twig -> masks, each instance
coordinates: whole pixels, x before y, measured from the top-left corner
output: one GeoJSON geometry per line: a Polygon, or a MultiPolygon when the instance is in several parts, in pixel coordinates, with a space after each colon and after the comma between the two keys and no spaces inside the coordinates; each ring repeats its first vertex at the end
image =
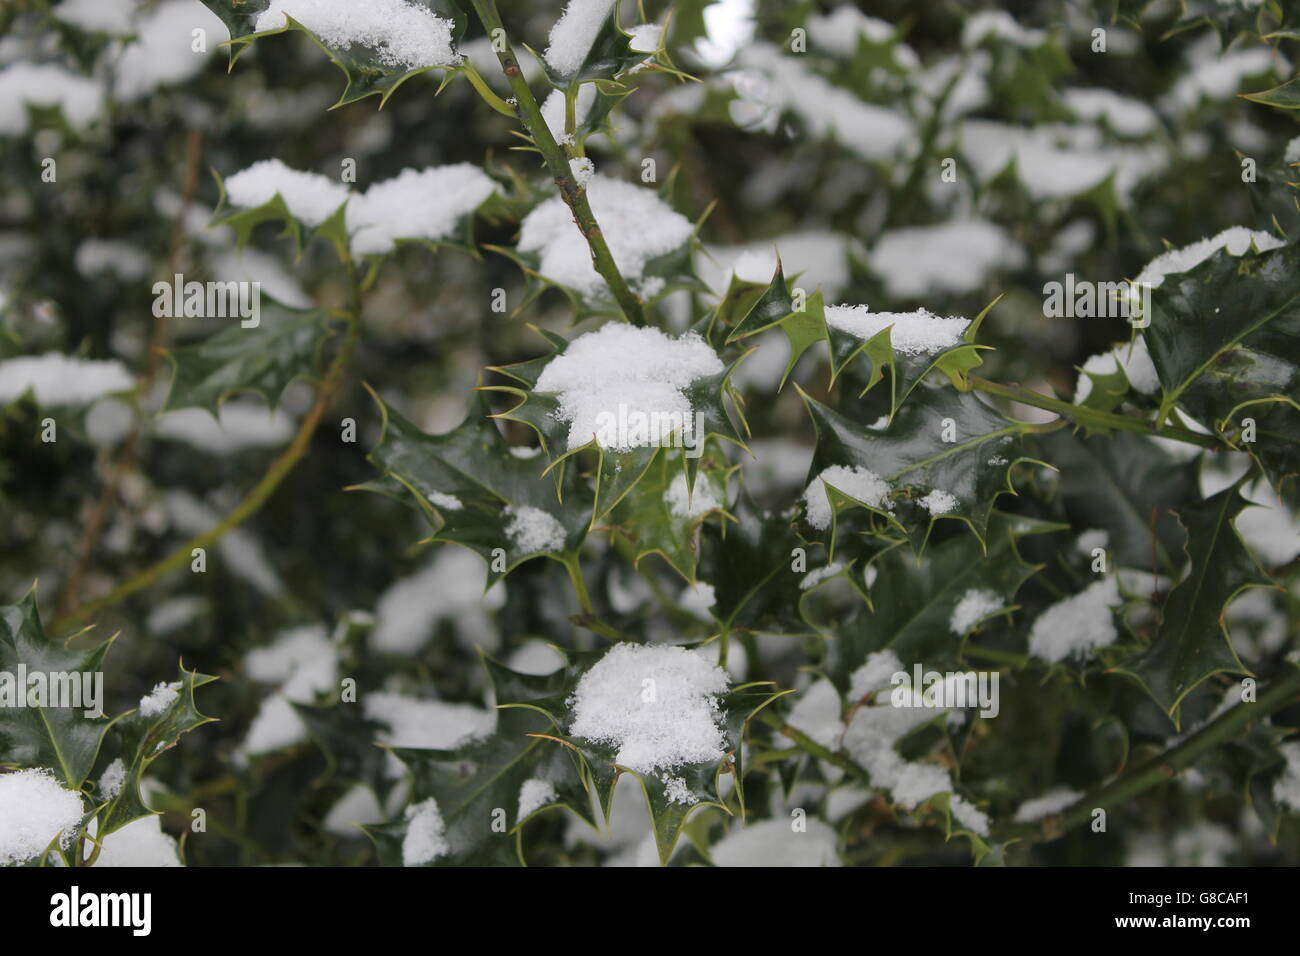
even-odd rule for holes
{"type": "Polygon", "coordinates": [[[498,58],[514,95],[518,117],[537,147],[590,249],[593,266],[602,277],[628,320],[639,327],[646,324],[643,306],[639,298],[634,294],[619,270],[590,206],[585,188],[576,181],[569,166],[569,158],[554,138],[530,89],[506,34],[494,0],[472,0],[476,12],[497,51],[498,58]]]}

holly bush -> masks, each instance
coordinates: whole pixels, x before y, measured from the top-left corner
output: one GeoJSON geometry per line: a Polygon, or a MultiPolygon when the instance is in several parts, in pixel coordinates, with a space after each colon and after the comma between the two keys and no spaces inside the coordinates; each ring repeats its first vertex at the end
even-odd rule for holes
{"type": "Polygon", "coordinates": [[[1300,861],[1300,590],[1300,273],[1296,56],[1296,3],[1113,0],[973,9],[971,3],[497,0],[20,0],[0,11],[0,303],[0,862],[21,864],[768,865],[1238,864],[1300,861]]]}

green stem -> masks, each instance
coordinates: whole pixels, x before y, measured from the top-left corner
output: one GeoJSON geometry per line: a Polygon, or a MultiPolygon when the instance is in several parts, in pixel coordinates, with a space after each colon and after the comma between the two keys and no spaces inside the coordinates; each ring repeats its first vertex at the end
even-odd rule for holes
{"type": "Polygon", "coordinates": [[[584,614],[592,618],[596,616],[592,602],[584,581],[579,560],[574,556],[562,558],[562,562],[567,570],[581,608],[584,614]]]}
{"type": "Polygon", "coordinates": [[[331,363],[317,391],[313,405],[302,421],[290,445],[277,457],[261,480],[220,523],[192,538],[161,560],[125,581],[104,596],[86,602],[54,622],[54,631],[66,631],[105,608],[116,604],[153,584],[166,575],[183,567],[191,561],[193,549],[209,547],[260,509],[308,451],[311,439],[332,397],[341,383],[346,366],[357,341],[359,323],[355,312],[347,317],[347,329],[344,341],[331,363]]]}
{"type": "Polygon", "coordinates": [[[1064,811],[1031,824],[1012,824],[996,829],[994,839],[1033,843],[1054,840],[1066,832],[1091,820],[1095,810],[1115,807],[1170,779],[1210,750],[1245,733],[1249,727],[1275,712],[1300,701],[1300,668],[1292,668],[1288,673],[1274,681],[1255,701],[1240,703],[1177,745],[1086,795],[1064,811]]]}
{"type": "Polygon", "coordinates": [[[505,31],[494,0],[472,0],[475,11],[497,50],[498,57],[515,98],[518,117],[542,155],[548,169],[589,246],[594,267],[604,280],[627,319],[635,325],[642,326],[646,324],[642,303],[632,291],[617,266],[590,206],[585,189],[576,182],[570,169],[568,156],[556,141],[544,119],[539,104],[529,88],[511,45],[505,38],[505,31]]]}
{"type": "Polygon", "coordinates": [[[973,389],[1053,412],[1078,423],[1103,428],[1111,428],[1149,434],[1181,441],[1207,448],[1218,449],[1224,447],[1221,441],[1213,435],[1200,434],[1178,426],[1161,427],[1152,422],[1133,417],[1096,410],[1048,397],[1029,389],[1016,385],[1003,385],[975,376],[970,376],[970,384],[973,389]]]}

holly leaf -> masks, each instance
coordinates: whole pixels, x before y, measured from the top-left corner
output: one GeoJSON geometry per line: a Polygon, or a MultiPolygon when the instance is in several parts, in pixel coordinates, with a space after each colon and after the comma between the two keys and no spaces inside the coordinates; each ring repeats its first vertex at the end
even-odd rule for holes
{"type": "Polygon", "coordinates": [[[735,468],[701,469],[690,485],[684,458],[678,462],[665,454],[656,457],[649,470],[610,515],[613,531],[632,543],[634,567],[648,554],[659,554],[687,583],[694,583],[698,556],[698,529],[709,516],[724,513],[727,496],[727,477],[735,468]]]}
{"type": "MultiPolygon", "coordinates": [[[[577,757],[567,748],[557,746],[548,735],[554,724],[531,701],[548,697],[560,688],[555,675],[539,677],[513,672],[484,653],[483,659],[498,702],[498,725],[493,734],[451,750],[398,748],[393,751],[412,772],[412,805],[431,798],[436,800],[446,828],[448,851],[430,862],[438,866],[473,865],[518,865],[523,862],[521,835],[520,794],[525,782],[535,779],[549,784],[555,796],[546,805],[563,806],[594,826],[590,802],[577,757]]],[[[366,828],[386,865],[400,865],[407,822],[401,821],[366,828]]]]}
{"type": "Polygon", "coordinates": [[[805,568],[816,566],[808,553],[807,543],[799,537],[789,517],[762,510],[742,485],[729,512],[736,520],[702,527],[697,578],[714,587],[715,602],[710,610],[721,626],[723,633],[742,628],[750,630],[800,635],[815,633],[796,611],[802,595],[799,585],[804,575],[792,569],[799,554],[805,557],[805,568]]]}
{"type": "Polygon", "coordinates": [[[176,697],[161,713],[145,716],[137,710],[128,714],[119,721],[114,729],[121,742],[126,773],[120,791],[111,798],[99,817],[97,838],[102,838],[140,818],[155,813],[145,805],[140,789],[140,783],[151,764],[163,753],[177,744],[182,735],[215,720],[198,712],[194,697],[195,689],[215,681],[216,677],[186,670],[182,662],[176,697]]]}
{"type": "MultiPolygon", "coordinates": [[[[594,487],[590,525],[594,529],[661,460],[668,458],[669,448],[679,444],[686,448],[688,481],[693,481],[701,453],[711,439],[724,439],[744,449],[744,441],[725,405],[725,396],[738,408],[730,379],[740,360],[718,374],[697,379],[683,390],[695,418],[668,436],[650,436],[664,445],[635,445],[625,450],[603,447],[595,433],[587,443],[570,448],[570,427],[560,416],[560,399],[557,394],[540,391],[535,387],[544,367],[568,348],[568,340],[549,333],[542,333],[552,348],[548,354],[529,361],[491,369],[514,379],[523,386],[487,386],[485,390],[505,393],[519,400],[513,407],[495,417],[520,423],[534,430],[549,464],[547,472],[569,474],[569,460],[585,452],[595,456],[594,487]]],[[[637,425],[628,418],[628,431],[633,431],[637,425]]],[[[609,413],[616,417],[618,409],[610,408],[609,413]]]]}
{"type": "Polygon", "coordinates": [[[1205,500],[1202,504],[1182,510],[1178,515],[1187,533],[1186,555],[1190,562],[1188,574],[1171,589],[1162,609],[1161,620],[1151,646],[1119,669],[1137,679],[1177,724],[1179,704],[1188,693],[1206,679],[1220,672],[1248,673],[1233,647],[1224,616],[1226,608],[1244,589],[1273,585],[1242,542],[1232,521],[1248,503],[1235,485],[1205,500]]]}
{"type": "MultiPolygon", "coordinates": [[[[434,69],[446,70],[449,75],[457,69],[457,64],[433,65],[411,69],[385,58],[383,46],[372,47],[357,43],[329,43],[289,15],[285,17],[285,25],[279,28],[257,31],[257,19],[270,5],[270,0],[203,0],[204,4],[225,23],[231,35],[229,65],[232,70],[237,60],[256,41],[293,31],[307,35],[343,73],[346,79],[345,89],[332,110],[376,94],[382,107],[398,87],[413,77],[434,69]]],[[[416,6],[422,7],[439,17],[452,22],[451,37],[453,50],[463,39],[469,21],[454,0],[408,0],[416,6]]]]}
{"type": "Polygon", "coordinates": [[[903,543],[883,551],[870,564],[876,570],[870,605],[864,604],[838,626],[826,645],[825,672],[842,692],[848,692],[850,676],[872,652],[891,648],[905,666],[920,662],[929,670],[960,669],[962,650],[968,634],[953,627],[953,614],[959,602],[971,592],[990,592],[1002,603],[998,615],[1014,612],[1019,588],[1043,566],[1025,562],[1016,545],[1022,537],[1063,530],[1064,525],[996,512],[988,525],[985,549],[971,535],[955,535],[928,549],[921,559],[903,543]]]}
{"type": "Polygon", "coordinates": [[[1118,567],[1149,568],[1154,560],[1170,578],[1176,575],[1180,566],[1184,534],[1172,512],[1199,499],[1196,461],[1179,461],[1150,439],[1127,431],[1089,438],[1062,430],[1035,439],[1044,459],[1058,470],[1058,490],[1069,520],[1076,529],[1102,529],[1108,533],[1107,549],[1118,567]]]}
{"type": "Polygon", "coordinates": [[[0,670],[9,680],[0,684],[0,763],[25,768],[43,767],[51,769],[68,789],[79,790],[93,767],[104,736],[113,722],[102,714],[88,716],[94,701],[83,696],[79,706],[45,706],[53,701],[54,690],[76,694],[97,693],[85,683],[103,674],[103,663],[112,638],[88,649],[72,648],[69,641],[51,640],[42,629],[34,587],[18,604],[0,607],[0,670]],[[46,696],[36,701],[31,696],[32,685],[20,682],[19,674],[44,675],[46,696]],[[59,681],[59,688],[51,688],[50,681],[59,681]]]}
{"type": "Polygon", "coordinates": [[[586,535],[593,504],[591,493],[573,472],[561,476],[558,481],[543,477],[541,460],[515,457],[481,399],[458,427],[442,435],[427,435],[376,395],[382,418],[381,438],[367,459],[409,492],[412,501],[436,530],[431,540],[453,542],[473,549],[489,563],[488,586],[525,561],[543,554],[561,562],[573,562],[586,535]],[[540,510],[564,535],[559,547],[528,547],[539,539],[511,531],[525,508],[540,510]],[[496,559],[504,553],[504,568],[496,559]]]}
{"type": "Polygon", "coordinates": [[[1163,421],[1194,383],[1234,348],[1247,348],[1292,365],[1300,365],[1300,291],[1293,280],[1300,263],[1300,247],[1292,245],[1262,253],[1233,256],[1222,249],[1186,273],[1167,276],[1161,286],[1152,291],[1152,319],[1144,334],[1163,389],[1158,421],[1163,421]]]}
{"type": "Polygon", "coordinates": [[[832,507],[829,547],[834,556],[837,527],[842,511],[866,507],[876,518],[874,527],[884,534],[894,527],[906,534],[921,551],[937,518],[963,520],[982,542],[996,498],[1004,492],[1014,493],[1009,473],[1017,462],[1027,459],[1019,455],[1022,437],[1034,426],[1009,420],[974,395],[944,387],[917,388],[885,428],[868,427],[804,395],[804,400],[818,433],[810,480],[816,480],[824,470],[834,465],[865,468],[888,482],[889,496],[876,507],[852,498],[841,489],[827,488],[832,507]]]}
{"type": "Polygon", "coordinates": [[[575,91],[584,82],[613,79],[647,58],[650,54],[635,52],[630,47],[630,36],[620,29],[617,22],[618,5],[614,4],[581,63],[570,72],[560,73],[551,66],[544,57],[537,57],[549,82],[557,89],[575,91]]]}
{"type": "Polygon", "coordinates": [[[748,338],[774,328],[780,328],[790,342],[790,357],[778,388],[783,387],[795,365],[807,350],[819,342],[829,340],[824,314],[823,290],[819,289],[799,303],[789,291],[779,256],[773,278],[766,286],[744,280],[733,274],[727,291],[714,311],[714,323],[729,330],[725,340],[727,344],[748,338]]]}

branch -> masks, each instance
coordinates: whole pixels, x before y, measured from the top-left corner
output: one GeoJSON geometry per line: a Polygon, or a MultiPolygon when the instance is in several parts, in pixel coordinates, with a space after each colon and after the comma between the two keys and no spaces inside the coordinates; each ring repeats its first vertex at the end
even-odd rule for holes
{"type": "Polygon", "coordinates": [[[498,53],[498,57],[515,98],[518,117],[542,155],[549,171],[572,213],[576,224],[589,245],[593,266],[605,281],[628,320],[639,327],[646,324],[642,302],[632,291],[619,270],[590,206],[585,188],[575,181],[569,163],[569,157],[556,141],[544,119],[541,110],[526,81],[506,34],[494,0],[472,0],[476,12],[498,53]]]}
{"type": "Polygon", "coordinates": [[[52,628],[57,631],[68,630],[106,607],[116,604],[133,594],[153,584],[163,576],[184,566],[191,560],[193,548],[207,548],[259,510],[308,450],[311,438],[331,399],[341,383],[346,366],[357,341],[359,322],[354,312],[347,317],[347,330],[344,341],[331,363],[316,393],[314,403],[301,423],[290,445],[277,457],[261,480],[218,524],[192,538],[160,561],[138,573],[103,596],[87,602],[57,619],[52,628]]]}
{"type": "MultiPolygon", "coordinates": [[[[59,606],[60,614],[67,614],[75,608],[80,598],[81,584],[105,525],[112,511],[121,484],[134,461],[144,430],[142,417],[137,416],[113,464],[108,481],[87,520],[79,543],[76,563],[68,576],[59,606]]],[[[181,258],[187,245],[187,219],[197,185],[201,145],[201,133],[191,130],[186,139],[186,164],[179,209],[171,232],[167,273],[169,277],[181,272],[181,258]]],[[[146,400],[156,380],[161,357],[169,339],[171,319],[166,316],[155,316],[143,370],[137,381],[135,392],[138,400],[146,400]]]]}
{"type": "Polygon", "coordinates": [[[1062,812],[1029,824],[1013,824],[998,828],[993,836],[1000,841],[1015,840],[1026,843],[1044,842],[1056,839],[1069,830],[1090,821],[1095,808],[1107,809],[1119,805],[1168,780],[1210,750],[1245,733],[1249,727],[1275,712],[1300,701],[1300,668],[1292,667],[1288,673],[1274,681],[1253,703],[1240,703],[1172,748],[1088,794],[1062,812]]]}
{"type": "Polygon", "coordinates": [[[1177,426],[1161,427],[1152,422],[1129,416],[1100,411],[1052,398],[1018,385],[1003,385],[975,376],[970,376],[970,384],[973,389],[1053,412],[1080,424],[1144,433],[1177,440],[1211,449],[1221,449],[1225,445],[1213,435],[1202,434],[1177,426]]]}

